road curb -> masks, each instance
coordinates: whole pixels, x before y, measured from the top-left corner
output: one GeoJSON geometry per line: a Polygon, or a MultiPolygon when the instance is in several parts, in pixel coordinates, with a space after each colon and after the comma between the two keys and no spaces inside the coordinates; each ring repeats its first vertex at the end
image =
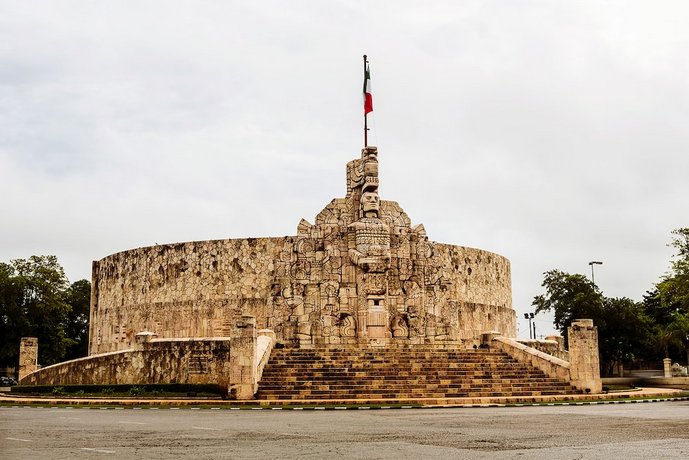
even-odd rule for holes
{"type": "Polygon", "coordinates": [[[68,405],[48,403],[42,403],[35,400],[24,403],[13,401],[3,402],[0,398],[0,409],[13,408],[28,408],[65,409],[122,410],[126,409],[133,410],[178,410],[182,409],[191,410],[269,410],[327,411],[338,410],[384,410],[407,409],[459,409],[482,408],[508,408],[523,407],[580,406],[625,404],[634,404],[664,402],[689,401],[689,395],[679,397],[635,399],[547,402],[462,404],[426,405],[422,404],[388,405],[344,405],[320,406],[298,405],[270,406],[257,406],[245,405],[241,406],[221,405],[216,406],[207,404],[194,406],[169,404],[156,406],[142,405],[117,405],[111,401],[97,404],[80,405],[76,404],[68,405]]]}

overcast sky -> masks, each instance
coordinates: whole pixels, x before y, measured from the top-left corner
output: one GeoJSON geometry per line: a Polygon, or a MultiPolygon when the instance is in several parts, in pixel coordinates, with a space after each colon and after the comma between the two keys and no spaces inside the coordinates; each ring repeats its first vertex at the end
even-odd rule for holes
{"type": "MultiPolygon", "coordinates": [[[[369,143],[379,146],[381,198],[398,201],[415,224],[422,223],[433,241],[486,249],[507,256],[512,262],[513,302],[520,319],[541,290],[543,272],[554,268],[590,276],[589,261],[599,260],[594,277],[605,295],[640,299],[668,269],[673,249],[667,247],[672,229],[689,225],[689,2],[683,1],[262,1],[0,1],[0,261],[46,254],[57,254],[71,281],[90,277],[91,263],[112,253],[141,246],[194,240],[294,235],[300,218],[311,220],[333,198],[345,195],[345,163],[358,156],[362,145],[362,53],[370,56],[374,103],[369,143]]],[[[543,314],[537,321],[539,334],[552,329],[551,318],[543,314]]],[[[519,336],[529,337],[521,319],[519,336]]]]}

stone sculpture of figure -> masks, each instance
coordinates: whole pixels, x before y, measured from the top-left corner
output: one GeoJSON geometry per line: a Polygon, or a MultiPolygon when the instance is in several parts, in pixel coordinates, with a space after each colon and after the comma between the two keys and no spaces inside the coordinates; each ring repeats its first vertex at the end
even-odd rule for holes
{"type": "Polygon", "coordinates": [[[362,217],[357,221],[349,225],[353,235],[353,240],[350,244],[349,256],[353,263],[361,267],[366,271],[380,272],[384,271],[389,267],[390,259],[390,231],[386,223],[378,218],[380,204],[378,194],[373,191],[367,191],[361,195],[361,209],[362,217]]]}
{"type": "Polygon", "coordinates": [[[362,194],[361,199],[361,204],[363,215],[362,217],[373,218],[378,218],[379,216],[380,201],[377,192],[367,191],[362,194]]]}

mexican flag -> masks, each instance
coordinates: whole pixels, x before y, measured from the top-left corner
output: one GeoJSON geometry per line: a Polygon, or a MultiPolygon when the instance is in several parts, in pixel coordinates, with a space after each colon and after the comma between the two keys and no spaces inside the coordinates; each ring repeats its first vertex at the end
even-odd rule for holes
{"type": "Polygon", "coordinates": [[[364,83],[363,87],[364,99],[364,115],[367,115],[368,113],[373,111],[372,93],[371,89],[370,72],[369,68],[368,63],[366,63],[364,75],[364,83]]]}

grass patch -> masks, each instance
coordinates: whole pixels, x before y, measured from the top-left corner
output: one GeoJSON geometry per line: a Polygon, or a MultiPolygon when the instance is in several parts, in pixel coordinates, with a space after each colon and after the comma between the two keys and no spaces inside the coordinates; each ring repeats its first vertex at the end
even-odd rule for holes
{"type": "Polygon", "coordinates": [[[220,386],[213,384],[188,384],[172,383],[170,384],[147,384],[143,385],[125,384],[101,385],[21,385],[13,386],[10,393],[16,395],[37,396],[41,397],[52,396],[75,397],[133,397],[150,398],[179,397],[220,398],[222,394],[220,386]]]}

